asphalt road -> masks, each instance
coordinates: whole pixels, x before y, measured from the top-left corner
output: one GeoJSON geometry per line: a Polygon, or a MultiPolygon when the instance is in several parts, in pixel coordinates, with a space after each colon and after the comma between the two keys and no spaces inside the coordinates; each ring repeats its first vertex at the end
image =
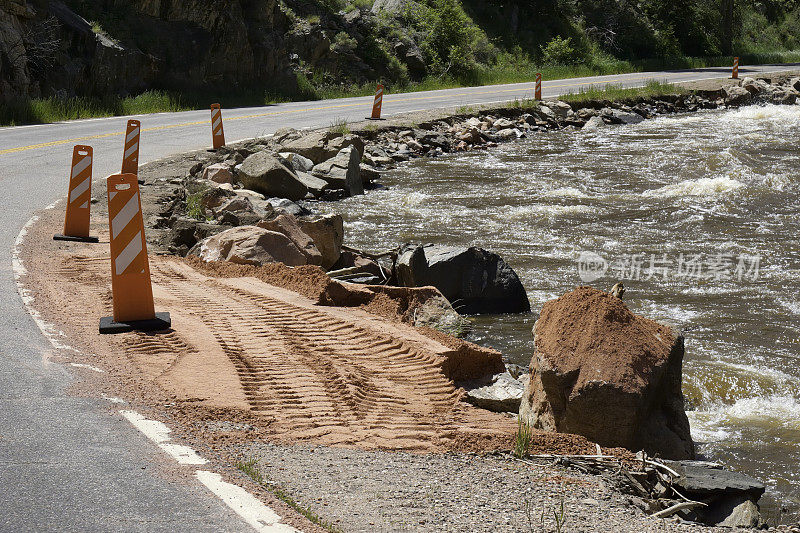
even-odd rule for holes
{"type": "MultiPolygon", "coordinates": [[[[158,471],[164,454],[120,416],[109,414],[107,399],[76,398],[67,393],[74,372],[86,371],[48,362],[52,348],[26,310],[17,292],[12,269],[12,248],[20,230],[33,214],[65,195],[73,144],[88,144],[94,147],[94,179],[119,171],[126,116],[44,125],[0,128],[0,356],[0,531],[245,531],[252,530],[210,492],[189,477],[168,479],[158,471]]],[[[361,120],[371,111],[371,97],[224,110],[225,134],[229,142],[269,134],[282,127],[324,127],[339,119],[361,120]]],[[[201,148],[211,144],[209,110],[136,116],[142,121],[140,164],[175,153],[201,148]]],[[[384,96],[384,116],[441,107],[481,104],[533,97],[533,84],[527,83],[384,96]]],[[[644,73],[543,82],[543,94],[546,98],[594,85],[640,86],[652,79],[675,83],[730,76],[730,68],[644,73]]],[[[775,65],[741,68],[740,75],[783,70],[797,66],[775,65]]]]}

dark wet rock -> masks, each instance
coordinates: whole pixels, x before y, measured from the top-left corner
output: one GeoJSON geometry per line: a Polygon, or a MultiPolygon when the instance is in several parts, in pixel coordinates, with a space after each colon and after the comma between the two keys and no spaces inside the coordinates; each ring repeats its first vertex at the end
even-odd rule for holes
{"type": "Polygon", "coordinates": [[[530,305],[524,288],[515,272],[498,255],[476,247],[465,248],[436,245],[415,246],[407,245],[400,252],[396,266],[397,279],[400,285],[410,287],[434,286],[450,301],[459,312],[466,314],[495,313],[513,313],[530,311],[530,305]]]}
{"type": "Polygon", "coordinates": [[[228,228],[228,226],[205,223],[188,217],[179,217],[172,222],[171,227],[166,237],[168,248],[182,251],[181,255],[185,255],[187,251],[194,247],[197,243],[207,238],[228,228]]]}
{"type": "Polygon", "coordinates": [[[709,507],[696,510],[700,521],[709,525],[750,528],[760,527],[763,523],[757,502],[765,491],[765,484],[756,479],[741,473],[724,470],[717,466],[695,461],[667,461],[666,464],[680,476],[674,483],[681,493],[691,499],[707,502],[709,507]]]}
{"type": "Polygon", "coordinates": [[[600,111],[600,116],[602,117],[607,121],[613,124],[636,124],[646,120],[640,115],[630,111],[609,108],[605,108],[600,111]]]}
{"type": "Polygon", "coordinates": [[[721,494],[732,495],[745,495],[757,500],[765,491],[766,487],[764,483],[746,474],[724,470],[720,468],[713,468],[694,461],[668,461],[666,464],[681,476],[675,483],[678,488],[693,496],[700,498],[721,494]]]}
{"type": "Polygon", "coordinates": [[[292,215],[296,217],[307,216],[312,214],[312,212],[306,208],[292,201],[285,198],[269,198],[265,201],[276,211],[284,212],[292,215]]]}

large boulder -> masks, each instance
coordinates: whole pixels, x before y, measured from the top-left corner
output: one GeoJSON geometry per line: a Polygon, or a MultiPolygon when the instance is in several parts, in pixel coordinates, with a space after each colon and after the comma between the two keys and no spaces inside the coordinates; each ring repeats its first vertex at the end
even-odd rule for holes
{"type": "Polygon", "coordinates": [[[326,155],[328,159],[334,157],[344,149],[352,146],[357,150],[360,161],[364,154],[365,144],[361,137],[353,134],[346,134],[329,140],[326,144],[326,155]]]}
{"type": "Polygon", "coordinates": [[[320,217],[308,217],[299,219],[299,225],[302,231],[310,237],[322,256],[320,265],[327,270],[331,268],[339,261],[344,238],[343,220],[341,215],[329,215],[320,217]]]}
{"type": "Polygon", "coordinates": [[[314,132],[284,144],[283,148],[286,152],[290,152],[298,154],[310,160],[315,164],[320,163],[328,158],[327,155],[326,143],[329,134],[326,132],[314,132]]]}
{"type": "Polygon", "coordinates": [[[530,306],[526,292],[517,275],[498,255],[476,247],[465,248],[436,245],[415,246],[409,244],[401,249],[395,268],[399,284],[408,287],[434,286],[450,301],[459,312],[466,314],[529,312],[530,306]]]}
{"type": "Polygon", "coordinates": [[[246,188],[269,196],[284,198],[291,200],[299,200],[304,198],[308,191],[307,186],[288,168],[277,158],[264,151],[252,155],[245,159],[239,171],[239,179],[246,188]]]}
{"type": "Polygon", "coordinates": [[[339,151],[336,156],[326,161],[315,166],[312,171],[314,175],[326,181],[331,188],[342,189],[350,196],[364,194],[364,189],[361,176],[360,165],[361,156],[355,146],[349,146],[339,151]]]}
{"type": "Polygon", "coordinates": [[[297,218],[290,214],[282,213],[276,217],[268,220],[263,220],[255,224],[259,227],[271,231],[281,233],[289,238],[306,258],[306,264],[315,265],[321,265],[323,261],[323,257],[313,240],[310,236],[303,231],[297,218]]]}
{"type": "Polygon", "coordinates": [[[725,87],[725,104],[728,106],[736,107],[749,104],[753,98],[753,94],[745,88],[736,86],[725,87]]]}
{"type": "Polygon", "coordinates": [[[610,108],[603,108],[600,112],[600,116],[604,119],[613,124],[637,124],[645,120],[642,116],[636,113],[610,108]]]}
{"type": "Polygon", "coordinates": [[[632,313],[620,298],[589,287],[579,288],[545,304],[534,327],[534,353],[531,363],[531,373],[520,408],[520,419],[538,429],[582,435],[605,447],[622,447],[636,451],[643,449],[650,454],[672,459],[692,459],[695,454],[681,388],[684,339],[671,328],[632,313]]]}
{"type": "Polygon", "coordinates": [[[284,234],[253,226],[243,226],[230,229],[208,238],[192,250],[205,262],[220,261],[228,261],[234,263],[260,266],[270,263],[280,262],[290,266],[301,266],[307,264],[306,255],[284,234]]]}

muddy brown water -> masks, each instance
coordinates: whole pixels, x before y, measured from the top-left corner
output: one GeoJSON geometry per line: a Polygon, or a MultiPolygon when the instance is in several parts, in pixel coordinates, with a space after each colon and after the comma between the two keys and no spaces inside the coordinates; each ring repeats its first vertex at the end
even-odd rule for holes
{"type": "Polygon", "coordinates": [[[561,131],[544,133],[487,151],[416,160],[384,175],[386,188],[320,208],[345,215],[348,243],[369,250],[383,250],[408,241],[480,246],[499,253],[520,275],[532,303],[533,315],[476,316],[471,340],[499,349],[509,361],[528,365],[532,352],[532,327],[541,304],[583,283],[606,289],[621,279],[628,288],[625,300],[634,312],[684,328],[687,338],[683,385],[693,434],[703,455],[767,481],[770,491],[761,501],[768,519],[775,524],[781,506],[789,510],[782,520],[797,519],[800,506],[800,156],[800,106],[767,106],[657,118],[632,126],[608,127],[593,131],[561,131]]]}

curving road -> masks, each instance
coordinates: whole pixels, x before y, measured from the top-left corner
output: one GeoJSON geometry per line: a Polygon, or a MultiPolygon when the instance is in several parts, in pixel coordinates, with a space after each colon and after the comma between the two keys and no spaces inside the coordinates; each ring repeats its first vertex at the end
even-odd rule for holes
{"type": "MultiPolygon", "coordinates": [[[[65,194],[73,144],[89,144],[95,148],[94,179],[119,171],[125,123],[128,117],[118,117],[0,129],[0,353],[0,531],[252,531],[252,527],[192,477],[168,479],[158,472],[163,453],[121,416],[109,414],[107,398],[77,398],[68,393],[73,372],[86,371],[48,362],[52,346],[28,314],[18,293],[12,269],[12,250],[20,230],[35,213],[65,194]]],[[[336,119],[361,120],[371,111],[371,97],[292,103],[264,107],[224,110],[226,136],[229,141],[266,135],[282,127],[312,128],[329,126],[336,119]]],[[[141,164],[175,153],[202,148],[210,143],[209,110],[136,116],[142,121],[141,164]]],[[[526,83],[384,96],[384,116],[435,108],[490,103],[532,97],[533,85],[526,83]]],[[[652,79],[677,83],[729,77],[730,69],[717,68],[682,71],[643,73],[552,81],[542,84],[545,98],[589,87],[611,84],[634,88],[652,79]]],[[[741,68],[740,75],[787,70],[798,65],[766,65],[741,68]]]]}

